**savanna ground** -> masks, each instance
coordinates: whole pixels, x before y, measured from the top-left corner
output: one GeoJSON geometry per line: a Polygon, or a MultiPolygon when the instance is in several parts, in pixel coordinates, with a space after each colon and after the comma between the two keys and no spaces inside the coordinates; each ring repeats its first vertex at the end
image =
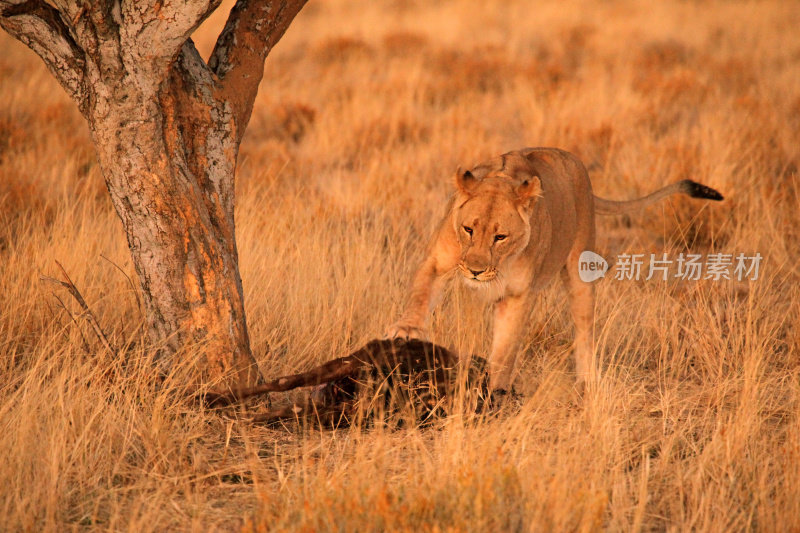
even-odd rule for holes
{"type": "MultiPolygon", "coordinates": [[[[800,31],[800,5],[793,2],[447,2],[311,0],[267,61],[266,73],[241,153],[238,175],[238,239],[251,339],[265,377],[303,370],[379,336],[398,315],[405,289],[450,191],[453,169],[522,146],[550,145],[572,150],[587,164],[597,195],[626,199],[680,179],[692,178],[718,188],[728,199],[713,205],[678,197],[634,216],[599,220],[600,253],[760,253],[764,257],[758,281],[602,281],[597,284],[597,340],[603,375],[598,387],[581,398],[572,391],[571,324],[560,285],[542,293],[531,316],[517,388],[526,395],[521,410],[496,417],[451,416],[430,430],[268,430],[190,406],[154,383],[135,292],[125,275],[134,277],[122,229],[109,202],[83,119],[34,54],[4,35],[0,36],[0,429],[0,529],[9,530],[388,530],[746,530],[800,530],[800,249],[800,31]],[[79,311],[63,290],[39,280],[40,275],[58,275],[54,261],[62,262],[125,357],[115,360],[98,344],[81,317],[72,320],[53,295],[75,314],[79,311]]],[[[454,288],[431,322],[434,340],[467,353],[487,353],[490,314],[462,288],[454,288]]],[[[194,37],[207,54],[225,14],[220,11],[194,37]]]]}

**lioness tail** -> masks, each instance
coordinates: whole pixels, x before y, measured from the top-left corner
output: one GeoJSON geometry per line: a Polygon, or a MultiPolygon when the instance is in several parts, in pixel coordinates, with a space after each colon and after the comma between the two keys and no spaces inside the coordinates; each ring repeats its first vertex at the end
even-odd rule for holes
{"type": "Polygon", "coordinates": [[[603,215],[618,215],[638,210],[653,204],[664,198],[674,194],[682,193],[694,198],[705,199],[717,201],[723,200],[723,196],[718,191],[705,185],[687,179],[667,186],[644,197],[638,199],[627,201],[614,201],[601,198],[594,196],[595,213],[603,215]]]}

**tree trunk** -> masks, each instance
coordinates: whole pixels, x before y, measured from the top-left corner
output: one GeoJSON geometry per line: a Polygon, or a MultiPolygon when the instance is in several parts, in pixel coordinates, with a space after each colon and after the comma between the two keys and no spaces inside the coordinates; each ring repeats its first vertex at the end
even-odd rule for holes
{"type": "Polygon", "coordinates": [[[255,385],[261,377],[250,350],[235,237],[234,210],[234,177],[239,145],[250,116],[266,57],[306,0],[267,2],[238,0],[207,65],[187,37],[219,5],[219,0],[187,2],[180,8],[167,4],[100,2],[79,6],[74,2],[0,0],[0,25],[39,54],[62,85],[76,101],[87,120],[111,198],[124,227],[143,295],[149,336],[158,352],[162,370],[171,368],[178,353],[188,354],[179,362],[190,367],[196,383],[212,383],[219,389],[237,389],[255,385]]]}
{"type": "MultiPolygon", "coordinates": [[[[192,64],[176,64],[169,78],[152,92],[127,86],[124,100],[107,94],[108,105],[96,106],[89,119],[93,139],[113,203],[123,223],[143,294],[149,335],[163,355],[173,354],[188,343],[200,343],[204,360],[199,361],[202,380],[216,379],[231,372],[230,378],[239,386],[256,384],[258,372],[250,351],[234,233],[234,174],[238,149],[231,111],[214,99],[208,86],[194,87],[191,81],[203,71],[188,72],[192,64]]],[[[193,46],[181,59],[192,58],[193,46]]]]}

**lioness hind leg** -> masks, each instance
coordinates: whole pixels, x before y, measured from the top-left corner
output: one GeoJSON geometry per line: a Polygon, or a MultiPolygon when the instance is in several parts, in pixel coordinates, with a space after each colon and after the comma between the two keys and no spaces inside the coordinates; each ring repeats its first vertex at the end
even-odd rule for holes
{"type": "Polygon", "coordinates": [[[597,373],[594,350],[593,326],[594,318],[594,289],[592,284],[582,281],[579,276],[578,259],[580,252],[572,251],[561,275],[569,294],[571,312],[575,327],[574,353],[576,369],[576,379],[577,383],[592,381],[597,377],[597,373]]]}

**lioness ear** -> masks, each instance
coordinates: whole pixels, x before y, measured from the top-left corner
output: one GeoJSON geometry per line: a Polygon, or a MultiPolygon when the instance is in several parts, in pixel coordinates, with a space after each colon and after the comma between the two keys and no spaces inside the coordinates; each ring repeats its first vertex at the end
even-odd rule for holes
{"type": "Polygon", "coordinates": [[[464,171],[459,166],[455,175],[455,180],[456,186],[460,191],[464,193],[469,194],[470,192],[478,182],[478,179],[468,170],[464,171]]]}
{"type": "Polygon", "coordinates": [[[525,179],[517,186],[516,191],[520,204],[529,204],[534,199],[541,196],[542,191],[540,177],[533,175],[525,179]]]}

